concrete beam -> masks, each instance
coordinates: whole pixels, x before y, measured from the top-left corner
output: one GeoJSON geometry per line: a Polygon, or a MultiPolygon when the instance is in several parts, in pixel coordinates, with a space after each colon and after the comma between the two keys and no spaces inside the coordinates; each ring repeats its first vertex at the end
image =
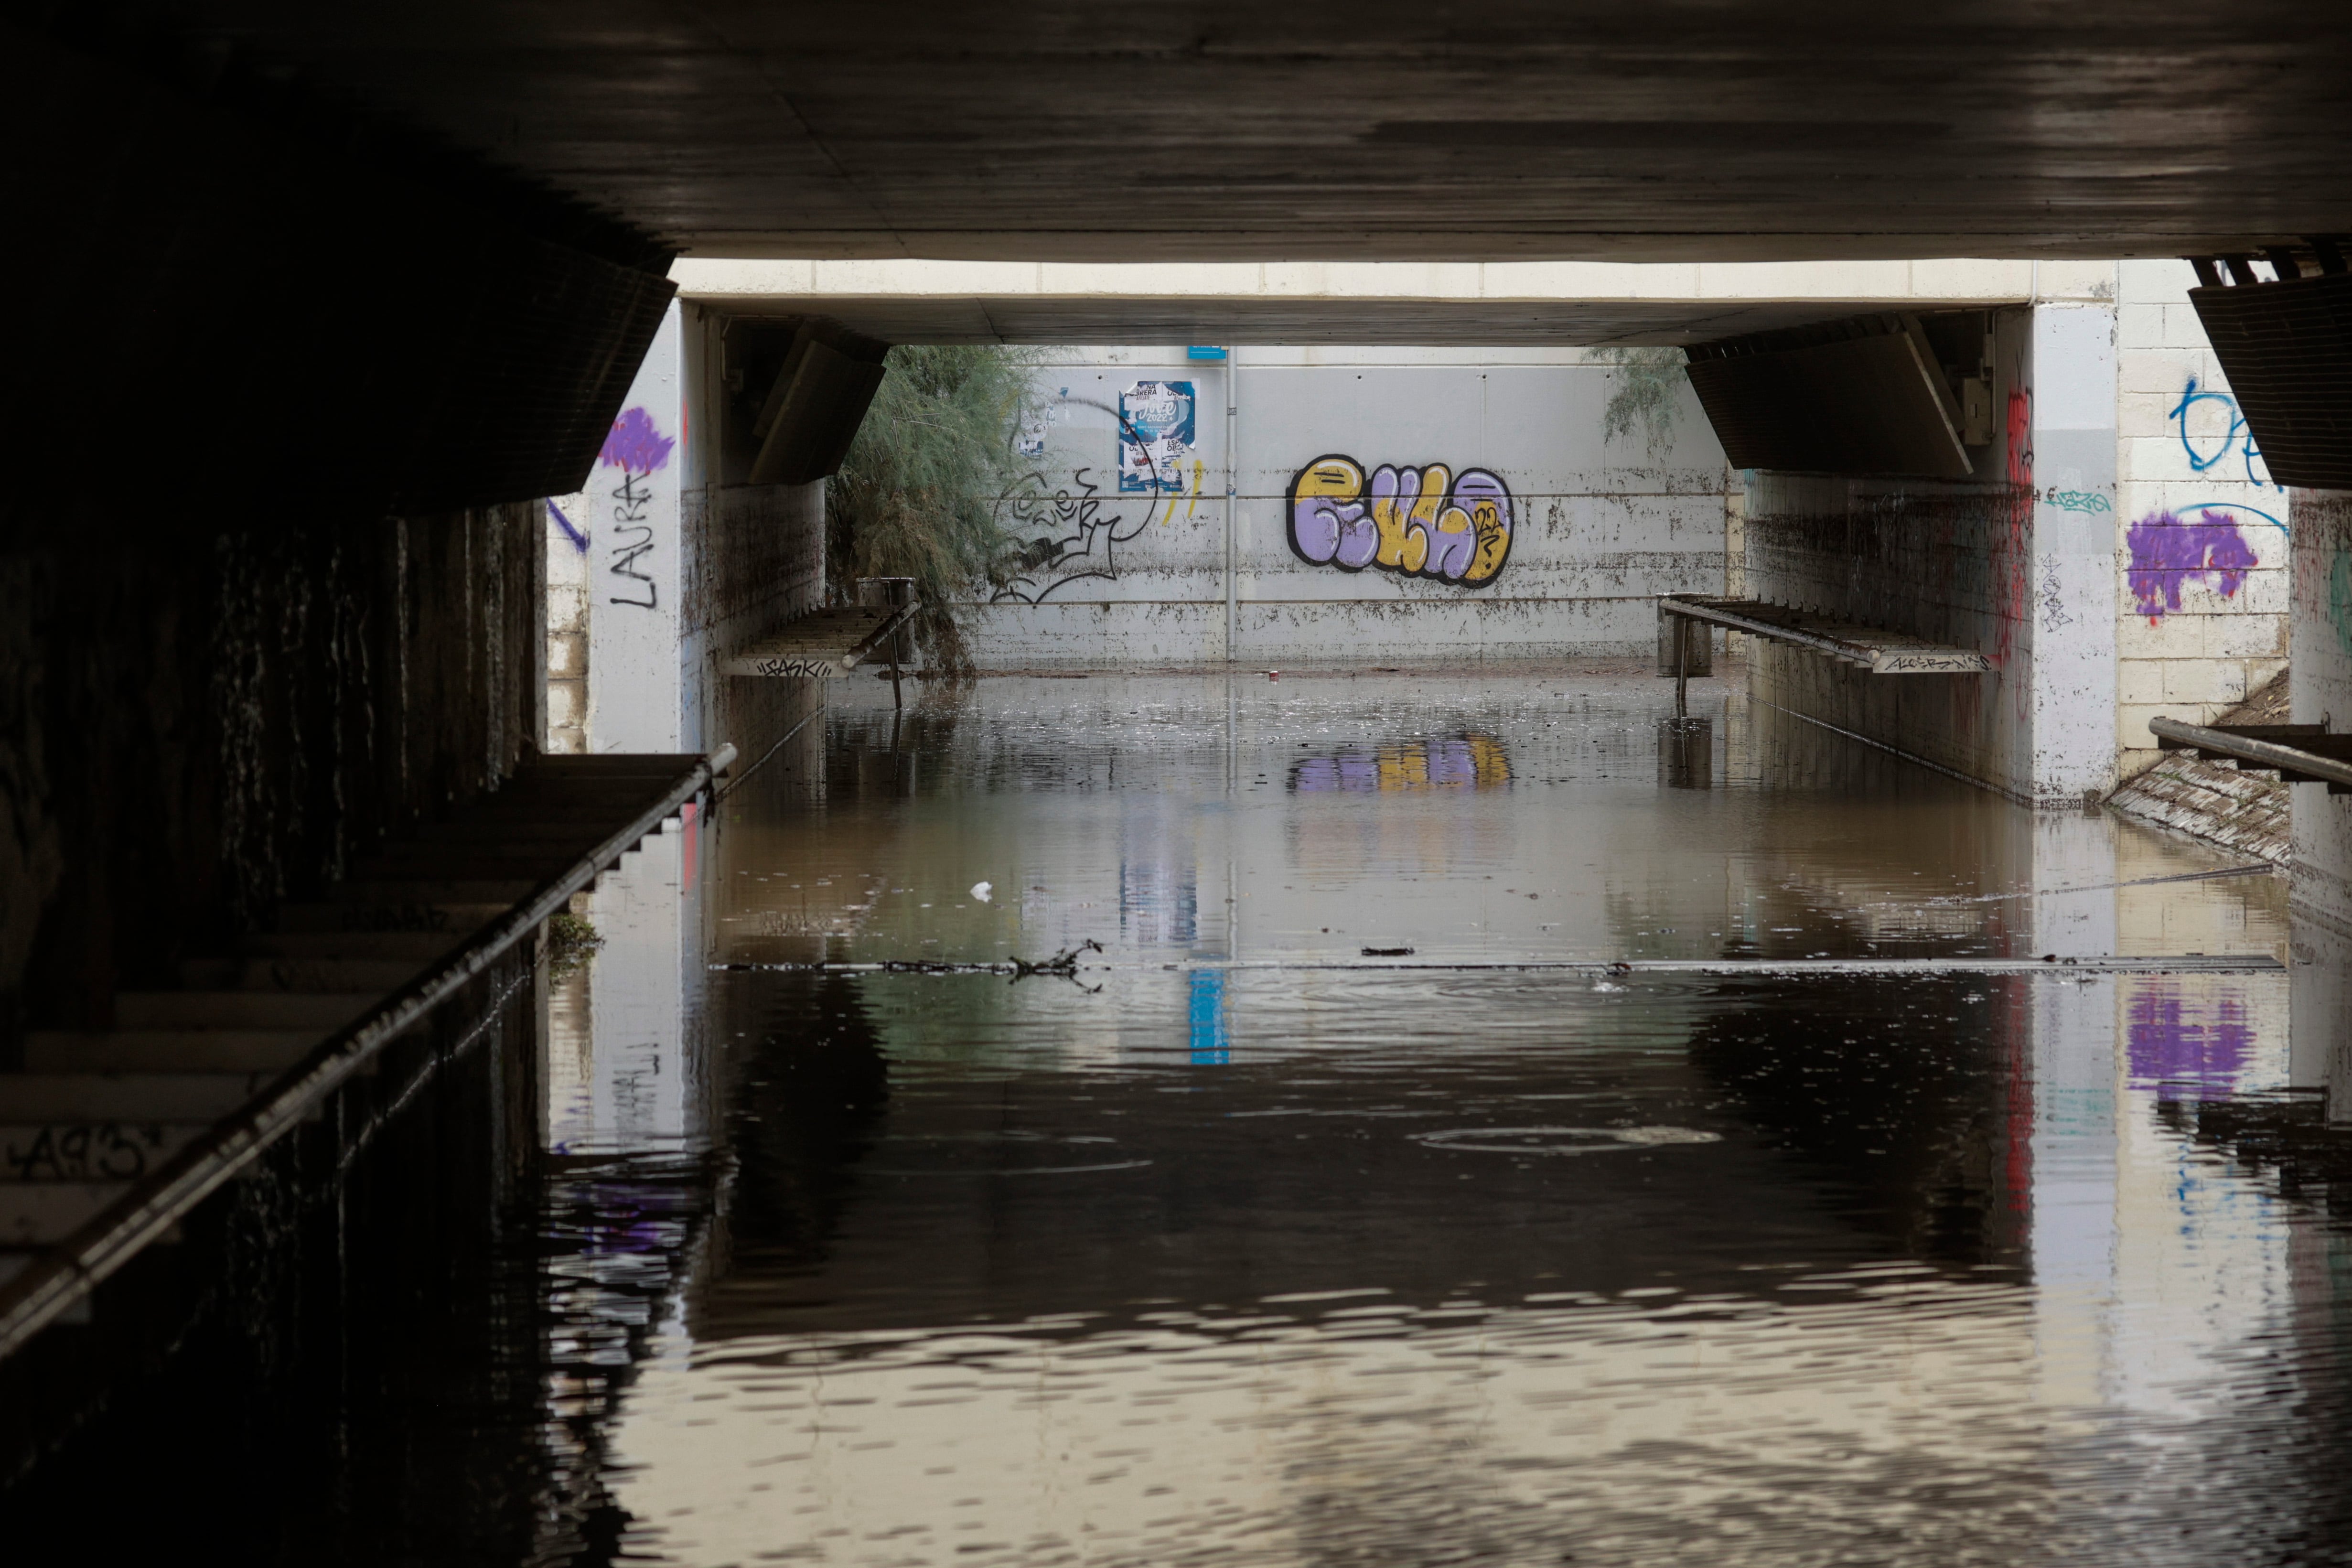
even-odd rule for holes
{"type": "Polygon", "coordinates": [[[1971,308],[2053,300],[2105,300],[2112,287],[2112,265],[1967,258],[1875,262],[1630,264],[1596,262],[1073,264],[909,260],[724,260],[685,258],[670,272],[683,297],[739,318],[832,317],[872,336],[900,342],[1569,345],[1676,344],[1834,320],[1873,310],[1971,308]]]}

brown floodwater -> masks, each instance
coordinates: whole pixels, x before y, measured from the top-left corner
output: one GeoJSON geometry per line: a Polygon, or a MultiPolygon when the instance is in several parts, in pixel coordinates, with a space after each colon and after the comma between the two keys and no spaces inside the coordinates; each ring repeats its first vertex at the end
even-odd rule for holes
{"type": "Polygon", "coordinates": [[[2341,948],[2289,921],[2283,881],[2225,853],[2098,814],[2035,814],[1699,680],[1681,721],[1668,683],[1633,675],[1286,675],[990,679],[891,711],[887,683],[837,682],[830,713],[697,820],[652,842],[594,896],[605,947],[548,1001],[537,1194],[459,1311],[521,1316],[465,1400],[367,1405],[411,1449],[505,1433],[510,1459],[468,1506],[516,1528],[425,1551],[415,1521],[353,1484],[331,1533],[354,1560],[837,1564],[2284,1564],[2352,1560],[2352,1247],[2335,1211],[2352,1131],[2328,1115],[2343,1014],[2341,948]],[[1008,973],[1065,953],[1068,973],[1008,973]]]}

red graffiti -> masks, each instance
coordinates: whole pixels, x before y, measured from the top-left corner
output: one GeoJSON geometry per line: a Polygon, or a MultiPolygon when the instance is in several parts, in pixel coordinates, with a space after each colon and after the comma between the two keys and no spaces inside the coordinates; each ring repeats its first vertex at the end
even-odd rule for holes
{"type": "Polygon", "coordinates": [[[2032,404],[2030,392],[2013,386],[2008,395],[2006,426],[2007,533],[1994,567],[1998,590],[1995,665],[2005,671],[2028,613],[2030,584],[2030,532],[2035,501],[2032,439],[2032,404]]]}

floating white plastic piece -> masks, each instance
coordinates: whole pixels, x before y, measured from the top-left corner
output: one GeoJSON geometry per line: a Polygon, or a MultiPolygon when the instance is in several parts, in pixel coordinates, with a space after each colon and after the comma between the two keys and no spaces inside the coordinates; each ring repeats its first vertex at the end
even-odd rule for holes
{"type": "Polygon", "coordinates": [[[992,883],[983,880],[973,885],[971,890],[971,897],[983,902],[991,901],[992,897],[992,883]]]}

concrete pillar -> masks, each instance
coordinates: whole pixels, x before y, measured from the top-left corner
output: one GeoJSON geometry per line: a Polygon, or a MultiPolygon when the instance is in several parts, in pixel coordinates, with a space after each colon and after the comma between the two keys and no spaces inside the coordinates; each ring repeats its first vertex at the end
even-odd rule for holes
{"type": "MultiPolygon", "coordinates": [[[[2352,494],[2296,490],[2292,493],[2290,518],[2292,603],[2289,680],[2292,721],[2326,723],[2335,732],[2352,728],[2352,494]]],[[[2293,785],[2293,897],[2298,914],[2317,920],[2341,933],[2352,933],[2352,795],[2333,795],[2323,784],[2293,785]]]]}
{"type": "Polygon", "coordinates": [[[656,334],[587,484],[589,668],[588,728],[596,752],[676,752],[684,745],[686,692],[681,670],[682,444],[686,420],[681,308],[673,302],[656,334]]]}
{"type": "Polygon", "coordinates": [[[2030,598],[2032,604],[2031,778],[2035,805],[2062,805],[2105,795],[2116,784],[2116,495],[2117,425],[2115,312],[2111,305],[2068,304],[2035,307],[2032,340],[2032,481],[2034,490],[2030,598]],[[2104,506],[2084,506],[2085,496],[2099,498],[2104,506]]]}

